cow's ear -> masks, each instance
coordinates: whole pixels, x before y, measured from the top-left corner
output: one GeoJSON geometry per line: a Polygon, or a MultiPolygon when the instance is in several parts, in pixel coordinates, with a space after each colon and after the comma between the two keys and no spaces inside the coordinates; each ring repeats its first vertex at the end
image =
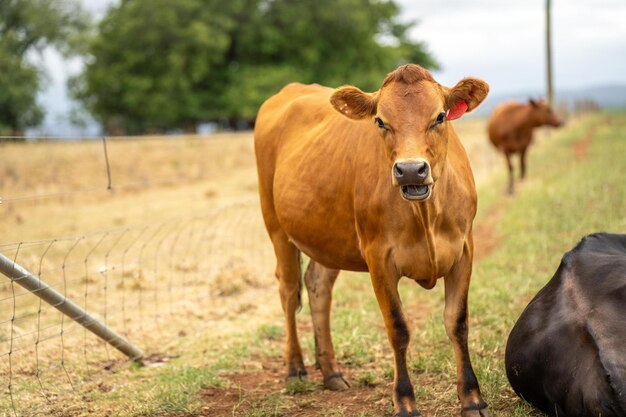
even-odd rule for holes
{"type": "Polygon", "coordinates": [[[459,118],[466,112],[470,112],[480,105],[487,95],[489,91],[489,85],[484,81],[474,78],[464,78],[453,87],[446,92],[448,92],[446,100],[448,109],[448,120],[453,120],[459,118]]]}
{"type": "Polygon", "coordinates": [[[358,120],[370,117],[376,114],[377,100],[377,96],[373,93],[366,93],[353,86],[342,86],[344,87],[337,88],[331,96],[330,101],[333,107],[338,111],[349,118],[358,120]]]}
{"type": "Polygon", "coordinates": [[[538,108],[538,102],[533,99],[529,99],[528,101],[531,106],[536,108],[537,106],[538,108]]]}

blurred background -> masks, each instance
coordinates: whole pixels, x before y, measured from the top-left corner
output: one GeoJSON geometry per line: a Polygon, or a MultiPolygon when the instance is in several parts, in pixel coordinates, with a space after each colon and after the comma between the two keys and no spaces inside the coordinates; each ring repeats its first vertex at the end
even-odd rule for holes
{"type": "MultiPolygon", "coordinates": [[[[316,82],[334,87],[348,83],[373,92],[385,74],[405,62],[415,62],[433,70],[437,81],[449,86],[468,75],[484,78],[492,87],[489,99],[475,114],[487,116],[496,104],[508,99],[546,96],[546,0],[502,2],[496,0],[431,2],[403,0],[389,1],[359,0],[320,1],[252,0],[215,1],[185,0],[174,2],[162,0],[3,0],[0,9],[0,51],[2,55],[0,87],[0,131],[4,134],[25,132],[29,135],[58,135],[172,133],[249,128],[260,103],[289,81],[316,82]]],[[[571,108],[587,99],[602,107],[626,106],[626,3],[620,0],[576,0],[551,2],[554,105],[571,108]]]]}

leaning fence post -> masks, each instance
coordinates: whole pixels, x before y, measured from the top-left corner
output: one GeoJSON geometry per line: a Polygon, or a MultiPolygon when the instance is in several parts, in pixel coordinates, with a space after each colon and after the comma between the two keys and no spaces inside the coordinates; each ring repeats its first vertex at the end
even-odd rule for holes
{"type": "Polygon", "coordinates": [[[0,272],[17,284],[23,287],[90,331],[137,363],[142,364],[142,360],[143,356],[142,352],[123,337],[112,330],[75,303],[60,293],[36,276],[31,273],[26,269],[0,253],[0,272]]]}

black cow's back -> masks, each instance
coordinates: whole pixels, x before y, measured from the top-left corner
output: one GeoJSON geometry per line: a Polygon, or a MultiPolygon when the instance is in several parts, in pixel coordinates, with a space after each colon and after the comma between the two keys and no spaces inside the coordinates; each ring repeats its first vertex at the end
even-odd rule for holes
{"type": "Polygon", "coordinates": [[[526,308],[512,330],[507,343],[505,360],[507,375],[512,387],[520,396],[545,412],[553,415],[577,417],[626,417],[626,235],[598,233],[587,236],[573,249],[565,254],[558,269],[550,281],[535,297],[526,308]]]}

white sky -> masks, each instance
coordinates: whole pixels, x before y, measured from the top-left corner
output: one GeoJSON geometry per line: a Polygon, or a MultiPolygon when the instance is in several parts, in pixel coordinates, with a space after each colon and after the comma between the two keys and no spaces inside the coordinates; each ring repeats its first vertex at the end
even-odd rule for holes
{"type": "MultiPolygon", "coordinates": [[[[490,82],[492,93],[522,92],[527,90],[544,91],[545,83],[545,0],[467,0],[425,1],[398,0],[404,8],[404,17],[420,22],[412,31],[414,38],[424,41],[442,65],[442,71],[436,73],[437,80],[444,85],[451,85],[464,76],[477,76],[490,82]]],[[[626,84],[626,0],[552,0],[552,17],[553,77],[556,89],[576,89],[595,85],[626,84]]]]}
{"type": "MultiPolygon", "coordinates": [[[[411,32],[412,37],[425,43],[443,68],[434,74],[439,83],[450,86],[466,75],[485,79],[491,86],[491,94],[538,92],[545,90],[545,0],[448,0],[444,2],[432,0],[396,0],[403,9],[402,17],[406,20],[416,20],[420,23],[411,32]]],[[[555,89],[574,89],[612,84],[626,85],[626,0],[552,0],[553,72],[555,89]]],[[[50,80],[48,88],[40,94],[40,101],[48,112],[45,124],[50,127],[65,120],[70,106],[65,87],[67,77],[80,71],[81,63],[78,59],[64,61],[55,51],[46,51],[44,61],[50,80]]],[[[101,17],[109,6],[118,0],[82,0],[85,7],[101,17]]]]}

